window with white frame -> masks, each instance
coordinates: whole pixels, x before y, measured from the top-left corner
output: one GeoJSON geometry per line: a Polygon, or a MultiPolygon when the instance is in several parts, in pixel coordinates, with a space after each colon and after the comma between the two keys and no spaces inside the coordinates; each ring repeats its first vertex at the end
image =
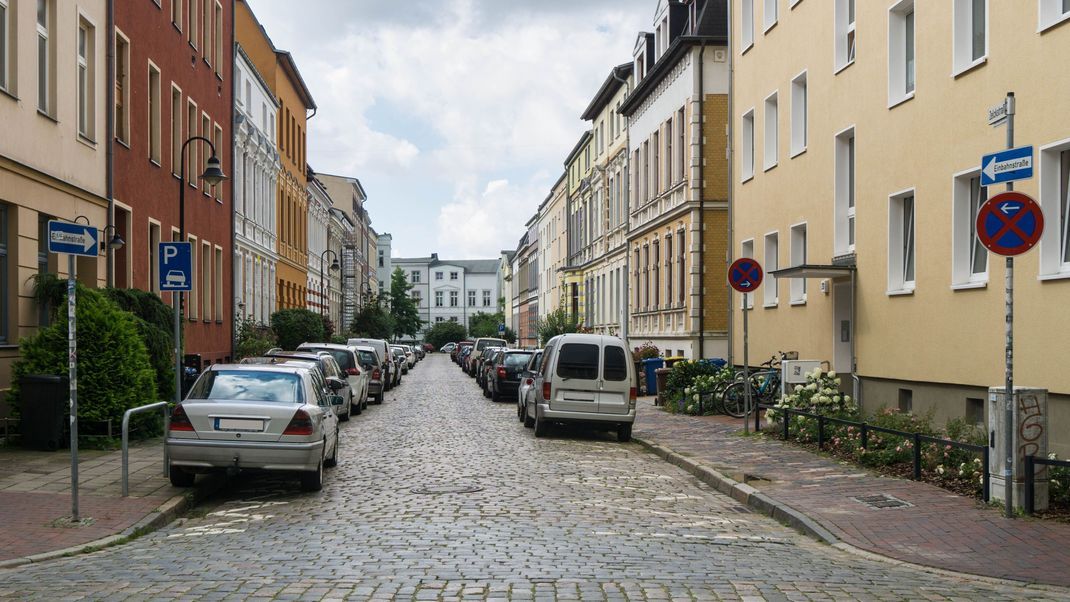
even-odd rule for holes
{"type": "Polygon", "coordinates": [[[1038,30],[1042,31],[1066,20],[1070,19],[1070,0],[1038,0],[1038,30]]]}
{"type": "Polygon", "coordinates": [[[982,62],[986,58],[988,49],[988,0],[954,0],[953,11],[953,74],[958,74],[982,62]]]}
{"type": "Polygon", "coordinates": [[[79,135],[90,140],[94,139],[95,111],[95,28],[85,19],[80,18],[78,23],[77,40],[77,122],[79,135]]]}
{"type": "Polygon", "coordinates": [[[1070,276],[1070,139],[1068,139],[1041,149],[1040,158],[1040,202],[1045,218],[1045,226],[1040,246],[1040,270],[1042,278],[1049,277],[1061,278],[1070,276]]]}
{"type": "Polygon", "coordinates": [[[953,184],[952,279],[953,287],[967,287],[988,282],[988,251],[981,243],[976,231],[976,220],[979,208],[987,199],[987,188],[980,185],[980,169],[975,169],[955,176],[953,184]]]}
{"type": "Polygon", "coordinates": [[[37,69],[38,91],[37,107],[39,111],[47,115],[54,115],[54,42],[52,33],[54,20],[55,0],[37,0],[36,26],[37,40],[37,69]]]}
{"type": "Polygon", "coordinates": [[[901,0],[889,9],[888,26],[888,105],[893,106],[913,97],[915,86],[915,21],[914,0],[901,0]]]}
{"type": "Polygon", "coordinates": [[[12,77],[11,61],[10,58],[12,55],[11,48],[15,46],[14,41],[16,30],[11,25],[14,20],[10,15],[9,0],[0,0],[0,90],[12,92],[12,82],[16,78],[12,77]]]}
{"type": "Polygon", "coordinates": [[[196,236],[188,235],[186,241],[191,243],[191,289],[186,296],[186,315],[189,320],[196,320],[199,316],[199,312],[201,267],[198,261],[198,255],[199,247],[196,236]]]}
{"type": "Polygon", "coordinates": [[[834,62],[836,70],[838,71],[853,63],[855,59],[856,48],[855,25],[855,0],[835,0],[835,42],[834,46],[835,58],[834,62]]]}
{"type": "Polygon", "coordinates": [[[672,117],[664,125],[665,150],[664,157],[664,176],[666,184],[665,188],[670,188],[675,182],[673,165],[675,158],[673,144],[675,130],[672,117]]]}
{"type": "Polygon", "coordinates": [[[130,99],[129,79],[130,55],[130,42],[117,30],[115,34],[114,45],[115,43],[114,54],[115,67],[114,76],[114,118],[115,135],[116,139],[129,145],[130,139],[129,105],[130,99]]]}
{"type": "Polygon", "coordinates": [[[763,20],[764,30],[767,31],[773,27],[777,23],[778,17],[778,4],[779,0],[764,0],[763,15],[763,20]]]}
{"type": "Polygon", "coordinates": [[[161,98],[161,74],[158,68],[150,62],[148,72],[148,94],[149,142],[148,146],[149,158],[157,164],[161,164],[162,145],[161,122],[162,115],[161,98]]]}
{"type": "Polygon", "coordinates": [[[214,246],[214,268],[213,295],[214,321],[221,322],[223,318],[223,249],[218,246],[214,246]]]}
{"type": "Polygon", "coordinates": [[[458,278],[458,272],[450,272],[450,280],[452,281],[456,281],[458,278]]]}
{"type": "Polygon", "coordinates": [[[444,273],[440,271],[436,271],[438,272],[435,272],[435,280],[443,280],[444,274],[444,273]]]}
{"type": "Polygon", "coordinates": [[[807,149],[808,128],[808,104],[807,75],[805,71],[793,79],[791,83],[791,154],[794,157],[807,149]]]}
{"type": "Polygon", "coordinates": [[[476,290],[468,290],[467,293],[467,302],[469,306],[476,306],[476,290]]]}
{"type": "Polygon", "coordinates": [[[435,307],[443,307],[444,295],[442,291],[435,291],[435,307]]]}
{"type": "Polygon", "coordinates": [[[774,92],[764,100],[764,136],[763,153],[764,157],[763,166],[764,170],[769,170],[776,166],[778,162],[778,144],[779,140],[778,131],[778,93],[774,92]]]}
{"type": "Polygon", "coordinates": [[[416,306],[420,307],[422,303],[422,296],[421,291],[417,290],[412,290],[410,295],[416,306]]]}
{"type": "Polygon", "coordinates": [[[411,283],[418,283],[421,281],[420,276],[420,272],[416,270],[412,270],[410,273],[410,279],[411,283]]]}
{"type": "MultiPolygon", "coordinates": [[[[764,269],[767,274],[778,269],[779,265],[779,236],[778,232],[772,232],[765,235],[764,240],[764,269]]],[[[765,279],[763,288],[764,298],[764,304],[767,308],[778,304],[778,282],[776,278],[771,276],[765,279]]]]}
{"type": "Polygon", "coordinates": [[[915,281],[915,199],[913,189],[889,197],[888,256],[888,289],[889,293],[913,291],[915,281]]]}
{"type": "Polygon", "coordinates": [[[207,321],[211,319],[212,315],[212,264],[213,256],[211,243],[206,242],[202,242],[201,261],[201,277],[202,281],[201,286],[201,304],[203,320],[207,321]]]}
{"type": "Polygon", "coordinates": [[[740,141],[740,151],[741,181],[746,181],[754,177],[755,160],[754,139],[754,108],[743,115],[741,124],[740,141]]]}
{"type": "Polygon", "coordinates": [[[485,307],[490,307],[492,299],[491,298],[491,290],[482,290],[482,305],[485,307]]]}
{"type": "MultiPolygon", "coordinates": [[[[196,102],[191,98],[187,96],[187,106],[186,125],[187,131],[185,139],[187,139],[197,136],[198,118],[198,108],[196,102]]],[[[195,171],[198,164],[197,158],[200,144],[192,144],[187,148],[186,163],[186,176],[188,183],[192,186],[196,186],[195,171]]]]}
{"type": "Polygon", "coordinates": [[[754,0],[741,0],[741,52],[744,52],[752,46],[754,42],[754,0]]]}
{"type": "Polygon", "coordinates": [[[685,146],[687,126],[685,108],[681,107],[677,112],[676,118],[677,126],[676,137],[677,135],[677,146],[676,151],[677,157],[675,160],[677,171],[674,178],[678,182],[683,181],[685,174],[685,146]]]}
{"type": "Polygon", "coordinates": [[[459,304],[459,295],[458,291],[450,291],[450,307],[457,307],[459,304]]]}
{"type": "MultiPolygon", "coordinates": [[[[754,239],[749,239],[741,242],[741,249],[740,258],[754,258],[754,239]]],[[[753,294],[741,294],[741,308],[744,307],[743,303],[746,302],[746,309],[753,309],[754,305],[754,298],[753,294]]]]}
{"type": "Polygon", "coordinates": [[[189,26],[187,30],[188,36],[188,40],[191,46],[197,48],[199,41],[199,25],[200,21],[199,14],[199,5],[200,0],[191,0],[188,2],[189,8],[189,26]]]}
{"type": "Polygon", "coordinates": [[[183,143],[182,132],[182,91],[172,82],[171,93],[171,133],[172,173],[178,177],[180,168],[180,157],[181,147],[183,143]]]}
{"type": "Polygon", "coordinates": [[[224,51],[223,24],[223,11],[220,3],[216,2],[214,6],[214,16],[213,20],[214,30],[213,60],[215,73],[221,76],[224,51]]]}
{"type": "MultiPolygon", "coordinates": [[[[792,267],[803,265],[807,262],[807,223],[793,225],[790,230],[790,263],[792,267]]],[[[807,299],[807,287],[805,278],[796,277],[791,279],[790,286],[790,303],[795,304],[805,303],[807,299]]]]}
{"type": "Polygon", "coordinates": [[[855,252],[855,201],[856,185],[855,162],[855,139],[853,127],[837,135],[835,143],[836,151],[835,224],[835,253],[839,255],[855,252]]]}

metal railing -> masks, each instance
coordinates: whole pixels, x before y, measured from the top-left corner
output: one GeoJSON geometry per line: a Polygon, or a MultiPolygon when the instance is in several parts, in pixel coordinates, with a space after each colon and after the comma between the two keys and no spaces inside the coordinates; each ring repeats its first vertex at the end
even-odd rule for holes
{"type": "MultiPolygon", "coordinates": [[[[990,500],[990,481],[988,447],[981,445],[977,445],[911,432],[872,425],[862,422],[830,417],[792,408],[780,408],[770,404],[757,404],[755,412],[755,432],[760,432],[760,419],[759,415],[761,410],[773,410],[784,413],[782,424],[782,440],[790,439],[791,416],[808,417],[817,421],[818,429],[818,449],[823,450],[825,443],[825,428],[828,423],[854,427],[860,430],[861,445],[864,450],[869,450],[869,432],[877,432],[901,437],[912,440],[913,480],[922,480],[922,442],[952,447],[980,454],[982,463],[982,495],[985,502],[990,500]]],[[[1069,467],[1070,463],[1064,463],[1069,467]]]]}
{"type": "Polygon", "coordinates": [[[1036,464],[1047,466],[1070,468],[1070,461],[1060,460],[1030,455],[1024,456],[1024,492],[1023,509],[1025,514],[1029,516],[1033,515],[1035,504],[1035,488],[1036,464]]]}
{"type": "Polygon", "coordinates": [[[129,467],[128,462],[129,451],[128,447],[129,431],[129,422],[132,415],[143,412],[160,409],[162,410],[164,421],[163,433],[165,438],[163,449],[163,476],[168,477],[168,460],[166,442],[166,438],[169,428],[170,413],[169,408],[169,402],[163,401],[126,410],[123,416],[122,425],[122,496],[127,497],[129,493],[128,478],[129,467]]]}

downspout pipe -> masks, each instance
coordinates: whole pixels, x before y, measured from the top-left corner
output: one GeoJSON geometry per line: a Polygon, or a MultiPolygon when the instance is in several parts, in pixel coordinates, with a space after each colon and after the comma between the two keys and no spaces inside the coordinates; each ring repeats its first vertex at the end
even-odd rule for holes
{"type": "Polygon", "coordinates": [[[705,202],[704,157],[705,143],[704,126],[705,122],[704,105],[705,90],[704,83],[704,55],[707,43],[703,42],[700,47],[698,64],[699,96],[699,130],[698,134],[699,154],[699,238],[699,319],[698,348],[697,353],[698,359],[704,359],[705,327],[705,308],[704,304],[705,294],[705,202]]]}
{"type": "MultiPolygon", "coordinates": [[[[236,210],[234,202],[235,178],[229,178],[227,184],[230,189],[230,254],[229,252],[231,271],[229,281],[231,285],[231,290],[228,298],[231,305],[231,351],[230,356],[233,361],[237,361],[237,331],[234,327],[234,300],[238,291],[236,289],[234,258],[237,247],[236,234],[236,210]]],[[[225,81],[233,81],[236,65],[237,42],[236,37],[236,4],[232,1],[230,6],[231,14],[231,31],[230,76],[225,81]]],[[[236,123],[235,112],[235,105],[233,95],[237,93],[231,86],[230,121],[231,165],[231,173],[237,173],[234,164],[237,156],[235,128],[236,123]]],[[[246,178],[250,175],[245,173],[243,164],[242,178],[246,178]]],[[[246,315],[241,315],[243,320],[246,315]]],[[[266,290],[263,294],[269,294],[266,290]]]]}
{"type": "MultiPolygon", "coordinates": [[[[628,234],[630,230],[630,183],[632,175],[630,161],[632,152],[630,145],[630,117],[622,115],[625,120],[625,174],[623,186],[623,193],[625,204],[624,218],[625,222],[624,265],[623,277],[618,290],[621,307],[621,313],[617,316],[620,323],[620,337],[628,346],[629,319],[628,304],[629,300],[628,283],[630,279],[630,268],[629,264],[630,252],[628,241],[628,234]]],[[[625,89],[625,99],[631,93],[626,79],[618,77],[615,68],[611,72],[612,77],[623,85],[625,89]]]]}
{"type": "MultiPolygon", "coordinates": [[[[730,266],[733,260],[734,244],[734,181],[733,177],[734,153],[734,53],[733,45],[735,37],[731,35],[733,21],[732,2],[727,2],[728,40],[728,70],[727,147],[727,239],[725,265],[730,266]]],[[[728,318],[727,323],[727,366],[734,366],[734,340],[735,336],[733,292],[729,286],[726,297],[727,301],[726,314],[728,318]]]]}
{"type": "Polygon", "coordinates": [[[114,278],[113,251],[108,243],[108,232],[115,236],[116,232],[114,213],[114,166],[115,112],[115,42],[115,31],[114,0],[108,0],[106,8],[106,28],[108,37],[106,41],[106,137],[105,141],[106,153],[106,196],[108,205],[107,212],[106,226],[103,238],[105,243],[106,287],[114,287],[114,278]]]}

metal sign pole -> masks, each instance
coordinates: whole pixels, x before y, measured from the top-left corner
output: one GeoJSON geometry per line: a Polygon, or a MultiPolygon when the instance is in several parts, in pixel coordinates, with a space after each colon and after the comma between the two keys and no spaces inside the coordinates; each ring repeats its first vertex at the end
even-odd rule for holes
{"type": "Polygon", "coordinates": [[[172,292],[174,325],[173,326],[174,348],[176,366],[175,373],[175,383],[174,402],[176,405],[181,402],[181,388],[183,368],[182,364],[181,345],[181,323],[182,293],[177,291],[172,292]]]}
{"type": "Polygon", "coordinates": [[[74,254],[68,254],[68,322],[69,368],[69,400],[70,404],[69,417],[71,460],[71,488],[72,522],[79,523],[78,478],[78,441],[77,408],[77,360],[76,337],[76,259],[74,254]]]}
{"type": "MultiPolygon", "coordinates": [[[[1004,470],[1005,496],[1005,517],[1014,518],[1013,502],[1014,434],[1014,406],[1015,398],[1013,386],[1013,272],[1014,260],[1013,256],[1007,256],[1005,274],[1005,438],[1005,451],[1006,455],[1004,470]]],[[[1013,92],[1008,92],[1006,99],[1007,123],[1007,148],[1011,149],[1014,145],[1015,100],[1013,92]]],[[[1006,183],[1008,192],[1013,190],[1013,181],[1006,183]]]]}
{"type": "Polygon", "coordinates": [[[749,330],[748,325],[749,303],[748,301],[749,293],[743,293],[743,352],[744,374],[744,411],[745,409],[744,420],[745,434],[749,435],[750,432],[749,425],[750,412],[752,407],[751,402],[751,390],[749,378],[749,357],[748,350],[749,342],[748,338],[749,330]]]}

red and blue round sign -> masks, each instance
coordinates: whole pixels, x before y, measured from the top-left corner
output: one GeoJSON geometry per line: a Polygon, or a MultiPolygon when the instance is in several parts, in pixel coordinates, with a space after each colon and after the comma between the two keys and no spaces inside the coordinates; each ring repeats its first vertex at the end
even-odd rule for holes
{"type": "Polygon", "coordinates": [[[763,280],[763,271],[759,263],[755,260],[751,258],[741,258],[732,263],[728,272],[729,284],[736,290],[742,293],[747,293],[755,291],[763,280]]]}
{"type": "Polygon", "coordinates": [[[1004,256],[1014,256],[1024,253],[1036,245],[1043,233],[1044,221],[1041,208],[1030,196],[1014,191],[1008,191],[992,197],[979,208],[976,220],[976,229],[979,241],[991,252],[1004,256]]]}

